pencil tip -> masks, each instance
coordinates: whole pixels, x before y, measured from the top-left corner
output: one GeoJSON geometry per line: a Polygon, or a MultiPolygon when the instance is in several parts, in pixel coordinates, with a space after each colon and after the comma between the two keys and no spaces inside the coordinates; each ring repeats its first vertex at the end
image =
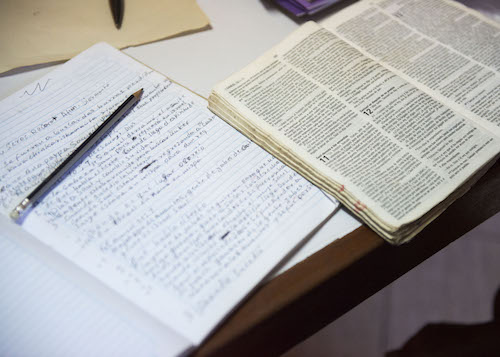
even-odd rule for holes
{"type": "Polygon", "coordinates": [[[140,99],[142,95],[143,91],[142,87],[141,89],[133,94],[134,97],[136,97],[136,99],[140,99]]]}

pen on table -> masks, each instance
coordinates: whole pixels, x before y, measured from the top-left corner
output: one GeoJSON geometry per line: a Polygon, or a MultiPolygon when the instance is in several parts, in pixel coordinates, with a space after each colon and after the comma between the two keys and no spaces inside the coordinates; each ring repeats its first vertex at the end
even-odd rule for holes
{"type": "Polygon", "coordinates": [[[114,22],[117,29],[120,29],[122,23],[124,11],[124,0],[109,0],[109,2],[111,9],[114,22]]]}
{"type": "Polygon", "coordinates": [[[75,150],[41,183],[25,198],[21,202],[10,214],[11,219],[17,220],[22,215],[24,211],[41,198],[57,181],[61,177],[109,130],[140,98],[143,92],[142,88],[127,98],[98,128],[75,150]]]}

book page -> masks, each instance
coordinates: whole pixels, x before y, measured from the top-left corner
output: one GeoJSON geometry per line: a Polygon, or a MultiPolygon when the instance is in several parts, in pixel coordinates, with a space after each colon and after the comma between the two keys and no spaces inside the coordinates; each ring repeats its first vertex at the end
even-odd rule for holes
{"type": "Polygon", "coordinates": [[[221,319],[284,257],[333,211],[336,206],[323,193],[237,132],[206,109],[206,101],[105,44],[98,44],[32,85],[16,93],[0,103],[0,157],[3,165],[0,174],[0,202],[4,213],[8,212],[47,175],[121,103],[133,92],[144,87],[143,98],[60,183],[26,217],[21,226],[38,239],[197,345],[221,319]]]}
{"type": "Polygon", "coordinates": [[[213,94],[209,100],[211,109],[229,107],[240,114],[242,128],[246,125],[249,132],[269,142],[269,146],[275,148],[302,165],[301,172],[312,172],[310,179],[336,197],[344,195],[345,203],[364,219],[380,220],[387,223],[390,229],[414,221],[448,196],[462,183],[499,152],[500,142],[493,134],[449,108],[369,58],[324,28],[311,22],[304,25],[274,48],[247,67],[215,87],[213,94]]]}
{"type": "Polygon", "coordinates": [[[369,57],[377,61],[451,108],[474,120],[500,137],[500,24],[486,18],[477,12],[453,1],[443,0],[366,0],[355,4],[325,20],[322,25],[369,57]]]}

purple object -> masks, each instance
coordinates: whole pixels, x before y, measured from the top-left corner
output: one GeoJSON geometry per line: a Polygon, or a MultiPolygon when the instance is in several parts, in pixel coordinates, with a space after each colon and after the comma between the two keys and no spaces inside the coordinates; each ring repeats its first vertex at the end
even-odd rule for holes
{"type": "Polygon", "coordinates": [[[339,0],[317,0],[309,2],[310,1],[304,0],[289,0],[290,2],[294,2],[305,8],[308,12],[316,9],[319,7],[323,8],[321,7],[327,6],[338,1],[339,0]]]}
{"type": "Polygon", "coordinates": [[[301,6],[296,5],[296,4],[291,1],[287,0],[275,0],[275,3],[282,8],[295,16],[299,17],[303,16],[307,14],[306,10],[301,6]]]}
{"type": "Polygon", "coordinates": [[[335,3],[339,2],[341,0],[316,0],[310,2],[306,0],[275,0],[276,4],[294,15],[294,16],[301,17],[305,15],[311,15],[316,13],[335,3]]]}

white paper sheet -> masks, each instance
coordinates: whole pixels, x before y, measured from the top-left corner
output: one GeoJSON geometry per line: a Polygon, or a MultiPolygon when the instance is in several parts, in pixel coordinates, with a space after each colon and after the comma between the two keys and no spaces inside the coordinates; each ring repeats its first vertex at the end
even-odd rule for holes
{"type": "Polygon", "coordinates": [[[345,236],[357,228],[361,226],[360,222],[343,208],[340,208],[325,224],[293,255],[269,278],[271,279],[283,273],[297,264],[303,261],[312,255],[336,240],[345,236]]]}

